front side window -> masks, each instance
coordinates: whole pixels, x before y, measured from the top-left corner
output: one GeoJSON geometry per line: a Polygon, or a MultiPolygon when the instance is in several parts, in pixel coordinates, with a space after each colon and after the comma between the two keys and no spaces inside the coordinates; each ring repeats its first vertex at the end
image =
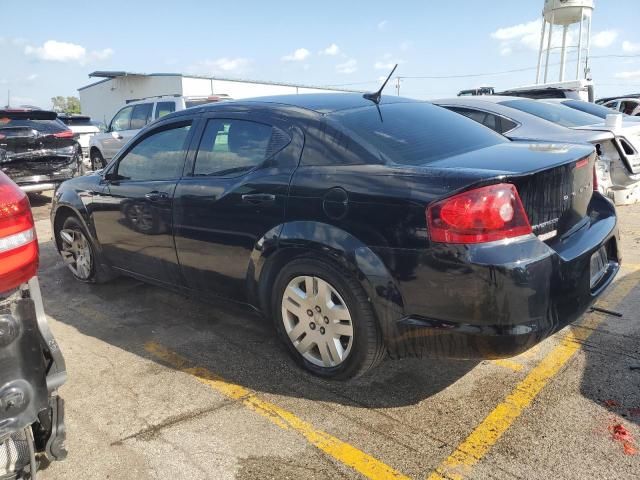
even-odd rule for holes
{"type": "Polygon", "coordinates": [[[158,102],[156,105],[155,120],[175,111],[175,102],[171,101],[166,102],[158,102]]]}
{"type": "Polygon", "coordinates": [[[268,125],[249,121],[232,119],[213,119],[208,121],[199,146],[195,163],[194,175],[201,176],[233,176],[242,174],[260,165],[266,160],[269,144],[271,140],[273,128],[268,125]]]}
{"type": "Polygon", "coordinates": [[[131,116],[130,129],[141,129],[150,121],[153,105],[152,103],[148,103],[144,104],[134,105],[131,116]]]}
{"type": "Polygon", "coordinates": [[[168,180],[180,178],[184,163],[187,146],[187,141],[190,125],[181,124],[181,126],[155,132],[146,137],[133,147],[120,161],[117,168],[117,179],[122,180],[142,181],[161,180],[168,180]]]}
{"type": "Polygon", "coordinates": [[[128,130],[130,127],[130,121],[133,108],[132,106],[126,107],[119,111],[114,117],[111,124],[111,131],[119,131],[128,130]]]}

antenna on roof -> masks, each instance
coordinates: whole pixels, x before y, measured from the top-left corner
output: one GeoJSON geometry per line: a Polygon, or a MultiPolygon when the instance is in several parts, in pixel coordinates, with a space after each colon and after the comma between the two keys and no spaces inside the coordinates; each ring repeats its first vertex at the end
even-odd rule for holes
{"type": "Polygon", "coordinates": [[[362,95],[365,99],[373,101],[377,106],[381,100],[382,92],[391,77],[399,64],[395,64],[395,65],[382,85],[379,90],[373,93],[366,93],[362,95]]]}

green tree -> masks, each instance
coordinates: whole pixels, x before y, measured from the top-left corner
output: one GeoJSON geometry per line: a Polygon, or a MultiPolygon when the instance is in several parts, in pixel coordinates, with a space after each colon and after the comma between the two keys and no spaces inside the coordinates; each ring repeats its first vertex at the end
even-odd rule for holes
{"type": "Polygon", "coordinates": [[[56,96],[51,99],[54,111],[62,113],[73,114],[77,114],[81,113],[81,109],[80,102],[78,98],[74,96],[65,97],[61,96],[56,96]]]}

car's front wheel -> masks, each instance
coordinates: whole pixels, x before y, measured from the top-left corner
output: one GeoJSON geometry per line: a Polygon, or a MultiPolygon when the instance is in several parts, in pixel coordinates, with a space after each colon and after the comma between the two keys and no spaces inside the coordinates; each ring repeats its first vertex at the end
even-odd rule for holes
{"type": "Polygon", "coordinates": [[[383,340],[371,305],[363,288],[352,275],[338,267],[315,259],[304,258],[292,261],[282,269],[275,282],[273,308],[277,331],[295,360],[308,371],[319,376],[336,379],[348,379],[365,373],[380,361],[384,353],[383,340]]]}
{"type": "Polygon", "coordinates": [[[105,167],[106,166],[106,162],[100,151],[95,148],[93,148],[90,153],[90,158],[91,166],[92,170],[101,169],[105,167]]]}

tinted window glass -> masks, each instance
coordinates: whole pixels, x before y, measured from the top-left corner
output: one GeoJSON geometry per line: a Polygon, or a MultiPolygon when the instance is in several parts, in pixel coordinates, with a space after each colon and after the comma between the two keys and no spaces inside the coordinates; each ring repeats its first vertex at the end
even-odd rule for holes
{"type": "Polygon", "coordinates": [[[120,160],[117,170],[118,176],[124,180],[164,180],[175,179],[181,176],[184,163],[187,139],[190,126],[186,125],[157,132],[145,138],[136,145],[120,160]]]}
{"type": "Polygon", "coordinates": [[[130,129],[140,129],[144,127],[150,119],[153,105],[152,103],[143,104],[135,105],[132,112],[131,116],[130,129]]]}
{"type": "Polygon", "coordinates": [[[69,117],[65,116],[61,116],[63,117],[58,117],[62,122],[69,126],[93,126],[90,117],[78,116],[69,117]]]}
{"type": "Polygon", "coordinates": [[[402,164],[417,165],[427,164],[440,159],[505,142],[505,138],[465,117],[428,103],[399,103],[397,104],[380,105],[380,114],[375,106],[336,112],[330,116],[338,121],[376,151],[384,160],[402,164]]]}
{"type": "Polygon", "coordinates": [[[517,123],[504,117],[500,117],[500,121],[501,125],[500,126],[499,133],[503,134],[512,130],[517,127],[517,123]]]}
{"type": "Polygon", "coordinates": [[[272,135],[273,128],[268,125],[241,120],[220,120],[216,119],[208,121],[200,143],[196,158],[194,175],[211,175],[215,176],[238,175],[248,171],[261,164],[267,157],[267,151],[272,135]]]}
{"type": "Polygon", "coordinates": [[[134,107],[125,107],[116,114],[112,121],[111,126],[111,130],[116,131],[128,130],[130,125],[131,114],[134,107]]]}
{"type": "Polygon", "coordinates": [[[601,118],[564,106],[526,99],[502,101],[501,104],[539,117],[565,127],[576,127],[601,123],[601,118]]]}
{"type": "Polygon", "coordinates": [[[608,106],[615,107],[615,102],[612,104],[607,104],[607,106],[599,105],[593,103],[575,100],[569,100],[561,103],[565,105],[575,109],[604,119],[608,114],[612,114],[619,113],[614,109],[606,107],[608,106]]]}
{"type": "Polygon", "coordinates": [[[155,118],[157,119],[175,111],[175,102],[170,101],[168,102],[157,102],[156,107],[155,118]]]}

